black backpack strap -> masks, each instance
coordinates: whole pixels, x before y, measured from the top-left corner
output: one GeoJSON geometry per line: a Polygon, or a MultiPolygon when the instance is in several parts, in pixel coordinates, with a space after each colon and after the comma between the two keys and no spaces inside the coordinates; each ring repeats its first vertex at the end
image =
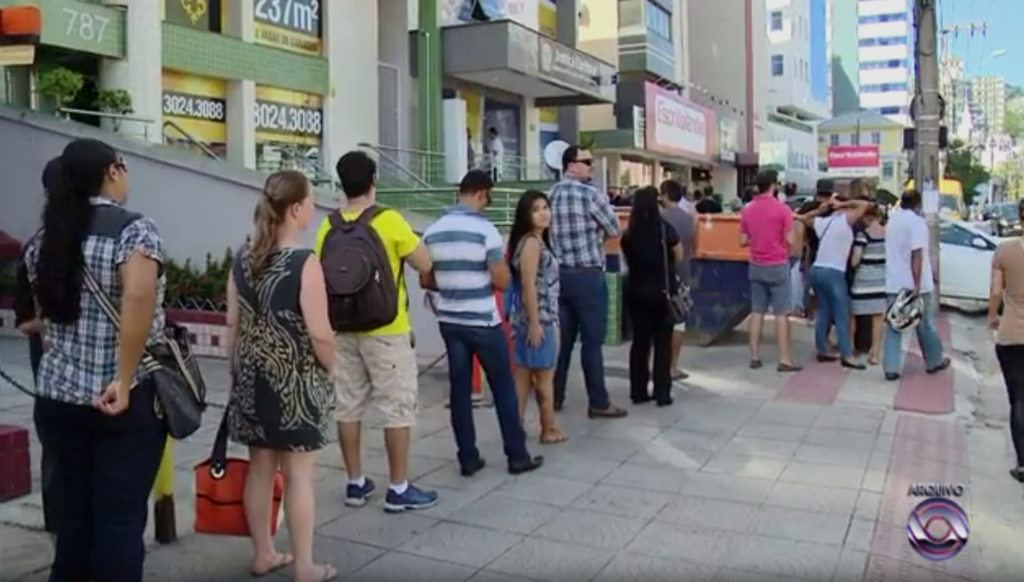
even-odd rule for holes
{"type": "Polygon", "coordinates": [[[332,229],[337,229],[347,223],[344,218],[341,214],[341,210],[337,210],[330,213],[328,217],[329,222],[332,229]]]}
{"type": "Polygon", "coordinates": [[[374,219],[385,211],[390,210],[388,207],[378,205],[374,205],[369,207],[363,211],[355,222],[364,225],[369,226],[373,219],[374,219]]]}

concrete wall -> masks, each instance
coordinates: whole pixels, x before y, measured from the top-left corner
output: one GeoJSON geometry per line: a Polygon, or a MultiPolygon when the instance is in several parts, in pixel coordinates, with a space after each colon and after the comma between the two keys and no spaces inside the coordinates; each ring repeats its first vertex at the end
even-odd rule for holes
{"type": "MultiPolygon", "coordinates": [[[[117,149],[127,162],[131,184],[129,207],[155,219],[165,240],[169,256],[179,261],[189,259],[203,263],[208,252],[218,256],[228,248],[240,245],[252,228],[252,213],[265,176],[256,172],[238,169],[166,148],[128,140],[91,127],[0,107],[0,197],[0,229],[23,241],[38,229],[43,203],[40,175],[47,161],[58,154],[72,138],[90,137],[104,140],[117,149]]],[[[433,317],[423,307],[423,295],[411,270],[407,275],[413,321],[420,355],[426,357],[443,354],[443,346],[433,317]]],[[[343,202],[329,193],[318,193],[318,223],[328,212],[343,202]]],[[[422,231],[430,221],[419,216],[406,214],[415,229],[422,231]]],[[[315,233],[312,228],[305,236],[311,246],[315,233]]]]}

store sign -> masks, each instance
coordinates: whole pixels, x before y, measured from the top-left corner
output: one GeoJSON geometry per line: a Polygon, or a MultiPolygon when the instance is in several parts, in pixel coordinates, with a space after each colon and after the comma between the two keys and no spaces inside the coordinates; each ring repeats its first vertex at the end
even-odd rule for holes
{"type": "Polygon", "coordinates": [[[881,158],[879,146],[832,146],[827,149],[827,155],[828,173],[833,176],[840,177],[875,177],[880,175],[881,158]]]}
{"type": "Polygon", "coordinates": [[[596,59],[582,52],[551,40],[538,34],[539,52],[539,70],[541,74],[554,80],[575,88],[581,89],[589,93],[599,90],[601,82],[601,63],[596,59]]]}
{"type": "Polygon", "coordinates": [[[163,73],[163,86],[162,101],[164,119],[173,123],[167,130],[168,139],[180,141],[183,146],[190,146],[193,138],[219,154],[226,152],[227,130],[227,86],[224,80],[191,75],[165,69],[163,73]]]}
{"type": "Polygon", "coordinates": [[[72,0],[56,0],[52,2],[40,3],[43,23],[42,44],[109,57],[120,58],[125,57],[125,11],[101,5],[72,0]]]}
{"type": "Polygon", "coordinates": [[[321,25],[322,7],[319,0],[252,0],[254,4],[254,15],[256,23],[256,42],[262,44],[305,54],[321,55],[321,25]]]}
{"type": "Polygon", "coordinates": [[[296,106],[289,104],[261,101],[257,101],[255,110],[257,131],[262,131],[317,136],[321,135],[323,128],[323,110],[296,106]]]}
{"type": "Polygon", "coordinates": [[[163,115],[224,123],[226,120],[226,100],[217,98],[197,95],[191,95],[165,91],[163,95],[163,115]]]}
{"type": "Polygon", "coordinates": [[[258,143],[306,144],[311,145],[319,144],[324,130],[323,105],[321,96],[259,85],[256,89],[255,118],[258,143]]]}
{"type": "Polygon", "coordinates": [[[691,102],[680,95],[648,82],[645,89],[646,137],[647,149],[664,153],[710,161],[713,151],[714,136],[717,126],[714,112],[691,102]]]}

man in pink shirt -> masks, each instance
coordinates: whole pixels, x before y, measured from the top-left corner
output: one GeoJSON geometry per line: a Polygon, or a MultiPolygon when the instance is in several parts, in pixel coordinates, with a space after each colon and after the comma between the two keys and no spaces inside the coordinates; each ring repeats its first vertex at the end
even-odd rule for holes
{"type": "Polygon", "coordinates": [[[778,175],[775,170],[764,170],[756,176],[757,196],[741,211],[740,230],[740,245],[750,249],[749,276],[751,287],[750,350],[750,369],[762,368],[760,351],[764,317],[770,307],[775,317],[779,359],[777,370],[781,372],[796,372],[802,368],[792,361],[789,318],[792,298],[789,258],[794,235],[794,218],[791,210],[777,199],[778,175]]]}

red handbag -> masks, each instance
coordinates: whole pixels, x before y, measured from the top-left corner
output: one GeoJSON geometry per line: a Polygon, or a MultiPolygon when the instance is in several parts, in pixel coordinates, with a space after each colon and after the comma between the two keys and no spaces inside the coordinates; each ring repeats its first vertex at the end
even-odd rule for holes
{"type": "MultiPolygon", "coordinates": [[[[197,464],[194,468],[195,510],[194,530],[198,533],[217,535],[247,537],[251,534],[244,511],[244,492],[249,463],[246,459],[227,457],[228,428],[227,424],[228,412],[226,409],[221,423],[210,458],[197,464]]],[[[274,477],[272,493],[271,534],[275,535],[281,520],[281,507],[284,490],[284,475],[278,470],[274,477]]]]}

